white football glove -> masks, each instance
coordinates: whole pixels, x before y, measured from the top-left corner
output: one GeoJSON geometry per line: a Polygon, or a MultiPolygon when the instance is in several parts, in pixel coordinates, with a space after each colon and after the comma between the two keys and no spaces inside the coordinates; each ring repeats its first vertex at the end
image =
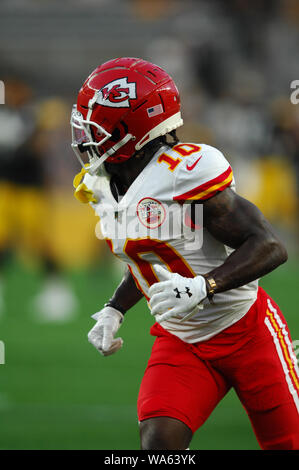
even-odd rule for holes
{"type": "Polygon", "coordinates": [[[203,305],[199,305],[207,296],[207,292],[205,278],[199,275],[194,278],[186,278],[176,273],[172,273],[159,265],[153,265],[158,276],[161,281],[154,284],[150,287],[149,292],[151,312],[159,323],[173,317],[182,317],[180,321],[182,322],[190,318],[198,312],[199,308],[203,308],[203,305]]]}
{"type": "Polygon", "coordinates": [[[88,340],[102,355],[107,356],[112,354],[119,350],[122,346],[123,342],[122,338],[114,338],[124,318],[123,314],[113,307],[108,306],[91,316],[98,321],[88,333],[88,340]]]}

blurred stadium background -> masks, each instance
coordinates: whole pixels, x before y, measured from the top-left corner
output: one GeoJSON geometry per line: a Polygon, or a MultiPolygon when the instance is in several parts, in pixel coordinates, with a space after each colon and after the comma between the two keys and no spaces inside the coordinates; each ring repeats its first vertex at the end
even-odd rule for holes
{"type": "MultiPolygon", "coordinates": [[[[121,278],[121,271],[102,242],[96,239],[94,229],[97,220],[89,207],[81,205],[73,198],[72,179],[79,169],[70,147],[69,114],[78,90],[86,76],[99,64],[113,57],[124,56],[142,57],[166,68],[178,84],[182,97],[185,126],[178,133],[182,140],[204,142],[219,147],[233,165],[239,192],[259,206],[274,225],[288,247],[290,258],[287,264],[263,279],[261,283],[280,305],[290,325],[293,340],[299,340],[298,309],[298,194],[299,162],[299,107],[290,102],[290,83],[299,78],[299,4],[297,0],[186,0],[182,1],[168,0],[0,0],[0,78],[5,84],[5,104],[0,106],[0,338],[5,344],[5,365],[0,365],[0,449],[136,449],[139,445],[135,403],[139,385],[153,340],[147,333],[152,322],[144,301],[137,305],[128,316],[121,329],[125,347],[115,357],[103,358],[87,343],[86,335],[93,323],[89,316],[101,308],[121,278]]],[[[232,391],[193,439],[191,449],[254,449],[258,448],[246,414],[232,391]]]]}

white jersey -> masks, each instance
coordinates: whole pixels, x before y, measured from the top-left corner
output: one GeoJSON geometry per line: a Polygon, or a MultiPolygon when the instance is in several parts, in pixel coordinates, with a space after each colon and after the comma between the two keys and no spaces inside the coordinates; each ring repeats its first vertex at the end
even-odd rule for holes
{"type": "MultiPolygon", "coordinates": [[[[196,219],[196,226],[190,222],[189,208],[192,201],[203,201],[230,186],[233,190],[235,185],[231,167],[221,152],[210,146],[202,144],[181,143],[172,148],[165,146],[161,148],[138,176],[121,199],[117,201],[111,192],[109,176],[104,174],[100,176],[85,175],[83,182],[93,196],[92,207],[100,218],[101,230],[113,253],[127,264],[138,287],[148,300],[148,288],[159,279],[155,272],[154,265],[159,264],[173,272],[189,277],[204,274],[223,264],[226,259],[233,250],[217,240],[204,228],[204,224],[196,219]]],[[[215,295],[213,305],[208,300],[204,300],[204,308],[187,321],[180,323],[178,318],[172,318],[161,323],[164,328],[184,341],[190,343],[206,340],[233,324],[243,317],[257,298],[258,280],[241,287],[215,295]]],[[[202,209],[202,204],[196,204],[195,208],[202,209]]]]}

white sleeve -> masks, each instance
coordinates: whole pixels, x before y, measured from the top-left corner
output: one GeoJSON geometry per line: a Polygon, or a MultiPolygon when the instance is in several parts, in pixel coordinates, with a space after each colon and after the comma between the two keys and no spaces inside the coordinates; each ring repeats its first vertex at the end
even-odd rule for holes
{"type": "Polygon", "coordinates": [[[190,201],[194,200],[201,201],[208,199],[217,193],[234,184],[232,168],[221,152],[215,148],[208,145],[200,145],[200,150],[187,157],[181,162],[175,175],[173,200],[180,201],[190,201]]]}

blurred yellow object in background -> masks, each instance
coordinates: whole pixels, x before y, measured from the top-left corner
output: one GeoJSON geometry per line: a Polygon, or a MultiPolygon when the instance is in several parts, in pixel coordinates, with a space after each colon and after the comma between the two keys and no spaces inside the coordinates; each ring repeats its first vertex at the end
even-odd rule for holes
{"type": "Polygon", "coordinates": [[[105,244],[96,238],[95,231],[95,227],[97,220],[93,211],[78,203],[68,191],[60,190],[62,191],[56,191],[49,195],[49,205],[51,209],[47,224],[47,239],[51,257],[60,265],[67,267],[77,267],[90,265],[98,255],[99,258],[105,244]]]}
{"type": "Polygon", "coordinates": [[[294,169],[287,159],[282,157],[273,155],[274,156],[268,156],[254,162],[251,168],[250,177],[253,182],[247,181],[246,187],[241,189],[242,195],[247,198],[259,207],[259,208],[270,221],[279,225],[284,225],[288,228],[293,228],[296,222],[296,217],[298,206],[296,180],[294,169]]]}
{"type": "Polygon", "coordinates": [[[47,202],[44,192],[38,188],[14,185],[13,183],[5,182],[1,182],[0,187],[0,249],[7,247],[14,248],[16,252],[29,251],[34,256],[39,256],[46,248],[46,244],[44,234],[44,221],[47,215],[47,202]]]}
{"type": "Polygon", "coordinates": [[[96,238],[95,231],[96,219],[92,211],[77,203],[70,192],[62,190],[49,193],[37,188],[17,186],[10,183],[0,183],[0,250],[9,247],[24,259],[37,258],[47,256],[56,261],[59,266],[68,268],[89,265],[100,254],[103,244],[96,238]]]}

